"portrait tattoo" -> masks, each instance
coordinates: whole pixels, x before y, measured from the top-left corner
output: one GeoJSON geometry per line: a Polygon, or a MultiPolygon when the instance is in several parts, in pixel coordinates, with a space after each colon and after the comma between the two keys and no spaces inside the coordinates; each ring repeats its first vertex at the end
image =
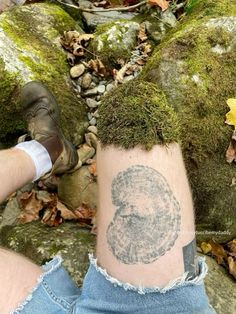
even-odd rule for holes
{"type": "Polygon", "coordinates": [[[180,206],[165,178],[157,171],[151,167],[139,165],[134,165],[121,172],[119,172],[112,182],[111,191],[112,202],[116,208],[114,216],[107,229],[106,235],[109,248],[113,254],[117,259],[125,264],[148,264],[153,262],[162,256],[173,247],[179,233],[181,220],[180,211],[180,206]]]}
{"type": "Polygon", "coordinates": [[[197,264],[196,245],[196,241],[194,238],[190,243],[183,247],[183,255],[184,267],[184,271],[189,273],[188,274],[187,279],[193,279],[198,273],[197,264]]]}

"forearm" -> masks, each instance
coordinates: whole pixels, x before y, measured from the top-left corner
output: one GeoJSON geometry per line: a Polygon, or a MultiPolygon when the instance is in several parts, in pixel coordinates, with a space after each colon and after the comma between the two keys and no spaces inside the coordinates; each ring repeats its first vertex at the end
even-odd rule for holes
{"type": "Polygon", "coordinates": [[[195,270],[194,214],[191,194],[179,145],[172,144],[167,147],[157,145],[149,152],[137,148],[127,151],[115,149],[111,147],[104,149],[98,148],[99,198],[98,223],[98,233],[96,253],[99,265],[105,268],[108,273],[122,281],[136,285],[151,286],[162,286],[187,272],[194,276],[195,270]]]}

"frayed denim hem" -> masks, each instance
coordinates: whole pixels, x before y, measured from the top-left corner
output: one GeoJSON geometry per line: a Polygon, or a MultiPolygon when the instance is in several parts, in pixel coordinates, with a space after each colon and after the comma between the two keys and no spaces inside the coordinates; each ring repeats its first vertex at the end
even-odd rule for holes
{"type": "Polygon", "coordinates": [[[62,260],[61,256],[57,255],[52,260],[41,267],[43,271],[43,272],[37,280],[37,283],[26,298],[17,308],[10,312],[10,314],[19,314],[24,308],[32,299],[33,297],[33,293],[39,288],[41,283],[42,283],[43,279],[59,268],[61,267],[62,263],[63,260],[62,260]]]}
{"type": "Polygon", "coordinates": [[[140,294],[153,293],[155,292],[164,293],[172,289],[174,289],[185,286],[192,285],[201,285],[208,271],[208,268],[206,263],[205,262],[205,258],[201,257],[198,257],[199,273],[200,274],[193,279],[189,280],[187,280],[188,272],[184,273],[181,277],[176,278],[176,279],[171,281],[164,287],[158,287],[150,288],[141,286],[133,286],[132,284],[121,282],[117,279],[109,275],[106,270],[97,265],[97,259],[92,255],[94,254],[89,254],[89,256],[90,264],[94,266],[97,271],[105,277],[105,279],[112,283],[115,287],[118,286],[124,288],[124,290],[131,290],[139,293],[140,294]]]}

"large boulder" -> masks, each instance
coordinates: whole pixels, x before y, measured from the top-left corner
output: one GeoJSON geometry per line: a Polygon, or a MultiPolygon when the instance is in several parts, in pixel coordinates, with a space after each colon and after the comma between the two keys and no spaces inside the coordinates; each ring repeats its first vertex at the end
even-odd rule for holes
{"type": "Polygon", "coordinates": [[[24,131],[24,127],[21,116],[19,115],[20,109],[17,95],[20,87],[25,83],[32,80],[39,80],[44,82],[52,90],[58,101],[61,109],[62,117],[62,125],[67,137],[74,141],[76,144],[80,143],[87,123],[85,104],[74,94],[68,74],[68,66],[66,63],[66,57],[60,45],[60,34],[67,30],[76,29],[82,32],[73,19],[64,11],[59,7],[54,5],[41,3],[39,4],[27,5],[16,7],[0,15],[0,119],[0,142],[24,131]]]}
{"type": "Polygon", "coordinates": [[[236,97],[235,83],[236,79],[236,65],[235,61],[236,55],[236,5],[229,1],[209,1],[198,1],[198,5],[194,6],[197,1],[192,1],[191,14],[176,30],[170,34],[162,44],[158,46],[141,75],[142,80],[154,83],[165,93],[169,104],[174,108],[179,117],[182,133],[182,145],[187,168],[192,187],[196,210],[197,227],[201,240],[213,237],[217,240],[223,242],[236,236],[236,192],[235,187],[232,183],[236,175],[236,164],[227,164],[225,155],[232,133],[232,128],[224,123],[225,115],[229,110],[226,104],[228,98],[236,97]]]}
{"type": "Polygon", "coordinates": [[[77,284],[81,285],[83,279],[88,267],[88,253],[93,253],[95,242],[95,237],[91,234],[89,230],[79,228],[77,224],[73,223],[64,223],[57,227],[50,228],[38,222],[35,222],[16,226],[6,226],[1,229],[0,234],[0,245],[13,250],[16,252],[21,253],[29,258],[39,265],[41,265],[53,258],[57,254],[62,256],[63,260],[63,264],[77,284]]]}

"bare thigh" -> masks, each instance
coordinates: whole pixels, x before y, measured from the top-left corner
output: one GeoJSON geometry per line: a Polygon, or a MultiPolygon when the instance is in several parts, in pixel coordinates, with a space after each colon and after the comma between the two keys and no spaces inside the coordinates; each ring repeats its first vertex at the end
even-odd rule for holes
{"type": "Polygon", "coordinates": [[[10,251],[0,248],[0,307],[0,314],[9,314],[10,311],[15,309],[28,295],[36,284],[39,277],[42,273],[41,268],[33,263],[29,260],[22,256],[10,251]]]}

